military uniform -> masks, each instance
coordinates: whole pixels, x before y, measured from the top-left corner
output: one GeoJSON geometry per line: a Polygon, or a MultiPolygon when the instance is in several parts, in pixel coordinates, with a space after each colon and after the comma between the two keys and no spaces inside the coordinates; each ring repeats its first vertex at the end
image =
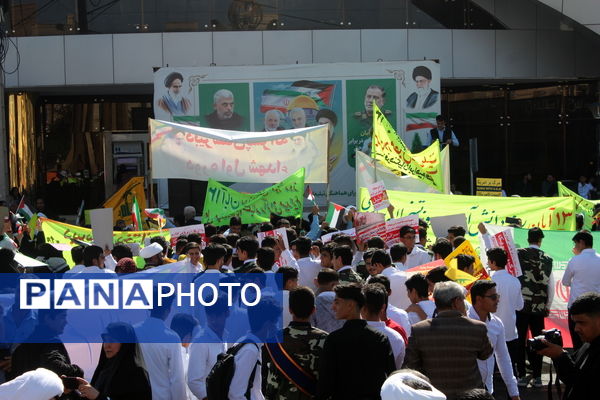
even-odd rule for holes
{"type": "Polygon", "coordinates": [[[359,274],[351,268],[348,268],[337,272],[339,273],[339,281],[340,283],[344,282],[355,283],[361,283],[364,281],[363,280],[359,274]]]}
{"type": "MultiPolygon", "coordinates": [[[[524,306],[521,310],[516,312],[516,323],[518,334],[518,347],[515,356],[519,378],[524,378],[526,374],[526,363],[525,365],[527,331],[531,330],[531,336],[539,336],[544,328],[544,317],[548,314],[547,305],[549,297],[548,287],[552,270],[553,260],[537,247],[518,249],[518,256],[522,271],[522,275],[519,278],[522,287],[521,291],[524,302],[524,306]]],[[[530,352],[528,356],[532,370],[532,377],[541,378],[542,356],[530,352]]]]}
{"type": "MultiPolygon", "coordinates": [[[[304,371],[312,373],[318,380],[318,369],[321,355],[326,338],[328,334],[324,331],[313,327],[308,323],[292,321],[283,331],[283,341],[282,345],[286,352],[301,366],[304,371]]],[[[290,400],[308,400],[312,398],[302,392],[289,380],[281,373],[271,360],[265,350],[263,357],[268,371],[264,390],[266,399],[290,400]]]]}

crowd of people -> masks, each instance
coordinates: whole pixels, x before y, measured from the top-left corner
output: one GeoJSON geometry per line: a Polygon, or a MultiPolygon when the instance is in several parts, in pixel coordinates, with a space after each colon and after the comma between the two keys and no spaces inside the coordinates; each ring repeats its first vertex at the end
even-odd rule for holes
{"type": "MultiPolygon", "coordinates": [[[[60,337],[66,324],[67,310],[23,310],[16,303],[4,312],[0,331],[4,336],[0,361],[0,399],[48,400],[53,398],[114,400],[271,399],[493,399],[496,365],[511,399],[519,399],[522,387],[542,387],[542,356],[552,357],[568,400],[594,398],[591,382],[600,370],[600,256],[593,248],[593,235],[583,230],[573,236],[574,254],[565,271],[561,284],[570,287],[569,325],[575,353],[565,351],[559,344],[540,338],[541,348],[532,348],[526,338],[542,336],[554,290],[552,259],[543,252],[543,230],[532,227],[528,233],[529,247],[517,250],[523,273],[518,279],[506,271],[507,255],[503,249],[486,244],[487,265],[491,278],[465,287],[446,277],[447,266],[438,266],[420,274],[408,270],[435,260],[443,260],[465,240],[465,227],[451,226],[447,235],[427,245],[427,224],[420,219],[418,230],[406,225],[399,230],[399,242],[389,247],[380,236],[361,242],[328,226],[315,206],[304,225],[300,220],[275,216],[268,223],[245,225],[235,216],[228,226],[205,225],[205,237],[195,234],[179,237],[173,246],[161,236],[152,237],[136,259],[131,248],[118,242],[111,250],[92,245],[78,245],[69,251],[75,266],[69,268],[62,252],[44,242],[43,232],[21,235],[20,251],[47,263],[47,269],[33,271],[72,274],[131,274],[183,260],[193,273],[220,273],[223,279],[235,279],[231,273],[281,274],[282,308],[268,302],[247,310],[251,329],[233,343],[226,343],[224,309],[207,306],[203,325],[192,316],[180,314],[169,303],[154,307],[142,325],[134,326],[121,322],[108,324],[102,334],[102,351],[93,376],[87,381],[81,368],[74,364],[60,337]],[[279,320],[284,321],[281,343],[264,343],[260,340],[279,320]],[[147,343],[143,338],[146,325],[166,335],[165,343],[147,343]],[[285,238],[279,235],[257,240],[258,234],[279,228],[285,229],[285,238]],[[192,339],[197,335],[210,335],[214,340],[205,342],[192,339]],[[332,240],[324,243],[318,238],[332,232],[332,240]]],[[[14,250],[0,249],[1,272],[24,272],[14,266],[14,250]]],[[[457,269],[473,274],[475,258],[464,254],[457,256],[457,269]]],[[[480,224],[485,243],[490,243],[488,231],[480,224]]],[[[4,293],[15,292],[10,286],[0,285],[4,293]]]]}

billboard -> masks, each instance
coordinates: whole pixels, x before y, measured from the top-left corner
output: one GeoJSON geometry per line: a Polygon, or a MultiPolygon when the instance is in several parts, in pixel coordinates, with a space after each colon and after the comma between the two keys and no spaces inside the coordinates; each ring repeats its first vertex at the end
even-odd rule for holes
{"type": "MultiPolygon", "coordinates": [[[[372,127],[372,105],[374,101],[412,151],[420,151],[430,143],[429,130],[435,127],[435,117],[440,113],[440,65],[433,61],[407,61],[402,62],[347,63],[230,67],[161,68],[154,73],[154,111],[155,119],[217,129],[264,132],[327,125],[328,147],[327,163],[329,184],[311,184],[318,204],[325,205],[328,200],[341,204],[354,204],[357,195],[355,182],[356,149],[370,154],[372,127]]],[[[236,191],[253,192],[264,189],[268,184],[237,183],[232,186],[236,191]]],[[[166,198],[161,190],[165,185],[159,185],[159,197],[166,198]]]]}

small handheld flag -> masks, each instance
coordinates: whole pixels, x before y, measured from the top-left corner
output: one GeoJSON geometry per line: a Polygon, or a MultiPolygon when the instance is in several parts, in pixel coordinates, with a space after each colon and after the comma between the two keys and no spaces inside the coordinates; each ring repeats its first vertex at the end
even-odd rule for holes
{"type": "Polygon", "coordinates": [[[136,196],[133,199],[132,213],[132,217],[133,229],[137,231],[143,230],[142,227],[142,221],[140,211],[136,196]]]}

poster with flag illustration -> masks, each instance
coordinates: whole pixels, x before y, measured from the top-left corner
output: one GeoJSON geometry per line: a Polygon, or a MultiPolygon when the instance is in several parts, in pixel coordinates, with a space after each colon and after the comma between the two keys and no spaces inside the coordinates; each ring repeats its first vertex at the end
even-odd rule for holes
{"type": "MultiPolygon", "coordinates": [[[[327,166],[329,185],[321,182],[312,186],[316,204],[324,208],[329,201],[344,205],[353,204],[357,194],[355,183],[356,149],[370,155],[372,127],[372,104],[374,100],[410,150],[416,153],[429,143],[428,132],[435,125],[435,117],[440,111],[440,67],[436,61],[411,61],[239,66],[183,67],[167,67],[156,70],[154,74],[154,116],[159,120],[203,127],[246,132],[270,132],[298,127],[309,127],[321,124],[327,125],[328,154],[322,162],[327,166]]],[[[238,183],[231,185],[236,191],[253,193],[266,188],[268,183],[238,183]]],[[[157,195],[160,206],[168,202],[168,185],[166,179],[159,178],[157,195]]],[[[298,141],[297,145],[309,152],[308,144],[298,141]]]]}

